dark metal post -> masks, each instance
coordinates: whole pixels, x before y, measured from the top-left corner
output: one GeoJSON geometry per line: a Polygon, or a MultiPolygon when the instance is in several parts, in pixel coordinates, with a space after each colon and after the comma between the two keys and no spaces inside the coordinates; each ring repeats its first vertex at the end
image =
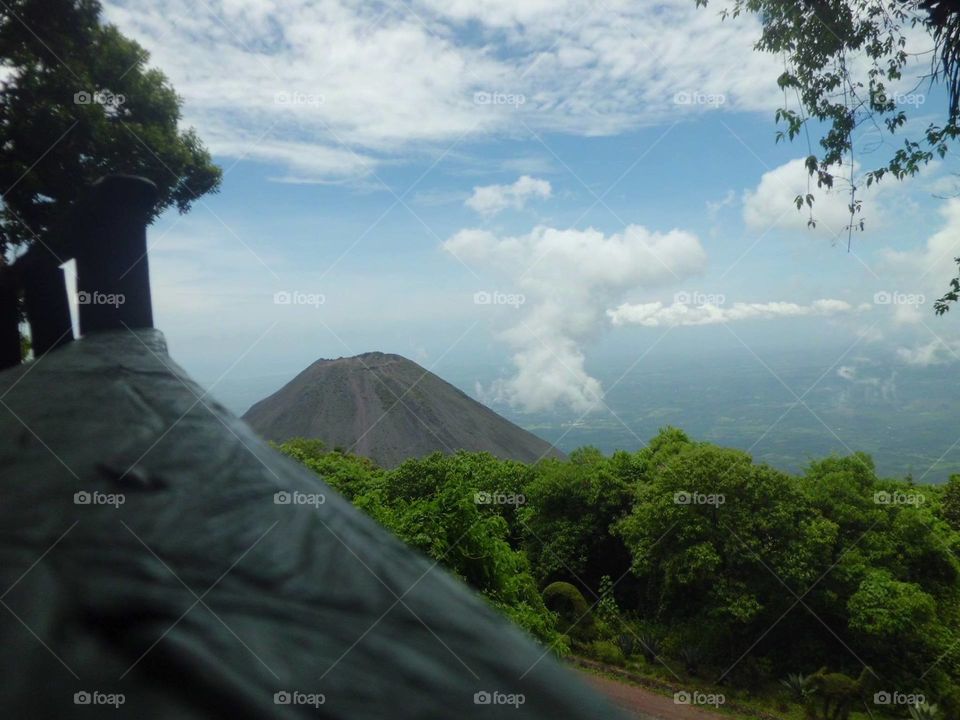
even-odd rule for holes
{"type": "Polygon", "coordinates": [[[21,341],[19,329],[18,295],[16,287],[8,271],[0,278],[0,370],[17,365],[21,362],[21,341]]]}
{"type": "Polygon", "coordinates": [[[146,224],[157,196],[157,187],[142,177],[114,175],[103,178],[92,186],[89,198],[81,208],[83,228],[78,237],[76,250],[78,297],[81,334],[86,334],[113,329],[153,327],[146,240],[146,224]]]}
{"type": "Polygon", "coordinates": [[[46,247],[39,245],[34,245],[17,265],[23,265],[21,280],[23,284],[26,313],[30,325],[32,349],[37,358],[52,349],[73,340],[72,328],[65,282],[59,259],[46,247]]]}

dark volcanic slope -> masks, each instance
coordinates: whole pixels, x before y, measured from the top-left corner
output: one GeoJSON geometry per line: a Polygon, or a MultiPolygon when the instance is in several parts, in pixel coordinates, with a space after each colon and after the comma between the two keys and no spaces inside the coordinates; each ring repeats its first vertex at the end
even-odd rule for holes
{"type": "Polygon", "coordinates": [[[531,462],[545,456],[564,456],[543,440],[507,420],[417,364],[401,356],[376,352],[334,360],[317,360],[277,392],[252,406],[243,417],[263,438],[280,442],[295,437],[319,438],[330,448],[338,446],[372,459],[383,467],[393,467],[410,457],[419,457],[437,450],[448,452],[460,449],[489,452],[498,457],[531,462]]]}

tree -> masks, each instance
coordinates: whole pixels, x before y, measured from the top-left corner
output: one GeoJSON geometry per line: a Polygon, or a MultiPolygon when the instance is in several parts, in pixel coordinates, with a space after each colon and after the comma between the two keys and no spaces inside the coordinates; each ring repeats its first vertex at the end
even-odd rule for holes
{"type": "Polygon", "coordinates": [[[638,641],[651,662],[657,657],[683,662],[691,672],[708,668],[738,687],[760,687],[768,678],[824,666],[852,676],[867,662],[890,687],[923,688],[953,719],[960,700],[955,691],[960,673],[960,534],[947,523],[948,494],[934,487],[878,478],[869,455],[834,456],[812,462],[802,476],[792,476],[753,462],[748,453],[692,441],[676,428],[665,428],[641,451],[605,457],[593,447],[574,451],[567,461],[549,460],[530,467],[483,453],[434,454],[385,471],[364,458],[325,449],[320,441],[291,440],[279,449],[308,466],[371,517],[475,588],[496,608],[560,653],[566,649],[565,633],[577,643],[600,639],[587,653],[620,655],[610,638],[619,640],[626,655],[638,641]],[[541,597],[536,588],[549,581],[541,597]]]}
{"type": "Polygon", "coordinates": [[[756,654],[784,647],[784,638],[793,634],[791,653],[804,638],[797,628],[774,622],[788,609],[793,599],[785,590],[785,585],[803,592],[827,566],[837,528],[816,515],[793,479],[766,466],[753,464],[748,454],[707,444],[689,444],[652,469],[650,482],[640,487],[632,511],[617,527],[634,559],[632,568],[643,586],[636,608],[644,619],[669,627],[676,641],[691,644],[694,638],[708,660],[729,667],[768,629],[764,645],[755,649],[756,654]]]}
{"type": "Polygon", "coordinates": [[[564,580],[575,584],[592,599],[597,597],[601,578],[606,574],[619,579],[630,567],[630,558],[622,540],[611,532],[611,525],[629,509],[632,492],[631,484],[619,473],[630,474],[630,457],[619,453],[616,461],[605,457],[596,448],[586,447],[572,452],[568,461],[546,460],[534,467],[534,476],[524,489],[527,502],[520,510],[521,520],[526,537],[526,548],[540,582],[564,580]]]}
{"type": "Polygon", "coordinates": [[[193,129],[179,129],[181,101],[162,72],[146,67],[148,55],[138,43],[124,37],[114,26],[100,23],[101,5],[97,0],[8,0],[0,5],[0,116],[3,142],[0,146],[0,253],[39,240],[59,253],[58,233],[84,188],[99,177],[111,173],[137,174],[152,180],[160,191],[150,219],[172,206],[185,213],[197,197],[218,189],[222,175],[193,129]]]}
{"type": "MultiPolygon", "coordinates": [[[[960,135],[960,6],[944,0],[805,0],[797,3],[778,0],[733,0],[731,8],[720,11],[723,19],[751,12],[759,18],[763,29],[755,49],[784,56],[784,70],[777,83],[784,92],[784,105],[776,111],[776,121],[784,127],[777,134],[777,141],[805,136],[808,147],[806,167],[812,180],[807,192],[794,198],[799,210],[806,206],[814,225],[812,181],[820,188],[831,188],[841,182],[849,192],[848,249],[853,231],[864,227],[858,190],[862,181],[867,187],[889,175],[899,179],[914,175],[927,163],[946,154],[950,143],[960,135]],[[907,33],[918,26],[929,34],[934,56],[926,80],[943,83],[947,91],[947,108],[942,123],[930,122],[921,136],[903,137],[899,147],[859,180],[855,177],[855,130],[866,127],[877,132],[885,142],[907,126],[908,114],[895,91],[913,55],[907,50],[907,33]],[[811,120],[823,129],[817,150],[810,140],[811,120]]],[[[951,283],[951,288],[933,307],[941,315],[960,297],[960,276],[951,283]]],[[[698,6],[707,6],[709,0],[695,0],[698,6]]]]}
{"type": "MultiPolygon", "coordinates": [[[[931,490],[905,482],[877,479],[870,456],[857,454],[846,457],[832,457],[811,463],[802,481],[808,499],[820,514],[838,528],[828,570],[804,599],[811,612],[831,628],[846,628],[841,635],[851,647],[856,647],[859,658],[879,670],[888,681],[903,686],[922,682],[929,688],[948,688],[956,674],[952,635],[956,633],[960,564],[954,555],[957,537],[928,501],[931,490]],[[890,654],[889,647],[898,647],[897,653],[890,654]]],[[[847,661],[841,646],[833,645],[837,653],[832,662],[838,664],[847,661]]]]}
{"type": "Polygon", "coordinates": [[[960,475],[952,474],[944,488],[941,501],[942,507],[941,515],[954,530],[960,530],[960,475]]]}
{"type": "Polygon", "coordinates": [[[557,633],[555,616],[545,607],[525,554],[510,545],[512,509],[522,495],[518,492],[523,464],[497,459],[487,453],[459,452],[450,456],[437,452],[421,459],[410,459],[391,471],[378,468],[370,460],[338,451],[326,451],[321,441],[294,438],[277,448],[320,475],[323,480],[407,544],[423,552],[486,597],[490,604],[560,654],[566,651],[566,640],[557,633]]]}

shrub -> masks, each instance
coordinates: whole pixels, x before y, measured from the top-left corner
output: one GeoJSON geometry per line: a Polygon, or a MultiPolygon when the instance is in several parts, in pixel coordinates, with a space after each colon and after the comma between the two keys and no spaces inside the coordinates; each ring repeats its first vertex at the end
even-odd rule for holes
{"type": "Polygon", "coordinates": [[[588,651],[591,657],[602,663],[613,665],[622,665],[624,662],[624,656],[618,647],[612,642],[605,640],[595,640],[589,646],[588,651]]]}
{"type": "Polygon", "coordinates": [[[559,616],[558,630],[577,638],[586,638],[592,635],[594,628],[587,603],[579,589],[567,582],[557,581],[547,586],[542,593],[545,607],[559,616]]]}
{"type": "Polygon", "coordinates": [[[658,657],[662,651],[662,638],[660,634],[651,630],[646,630],[638,633],[638,639],[642,653],[646,660],[651,663],[656,662],[658,657]]]}
{"type": "Polygon", "coordinates": [[[792,700],[803,703],[812,691],[812,687],[810,685],[809,678],[801,673],[790,674],[785,678],[780,680],[780,684],[787,689],[792,700]]]}
{"type": "Polygon", "coordinates": [[[687,673],[691,675],[696,675],[699,673],[703,659],[703,652],[699,645],[685,645],[679,650],[678,655],[687,673]]]}
{"type": "Polygon", "coordinates": [[[625,658],[629,658],[632,657],[636,649],[637,642],[635,636],[629,632],[624,632],[617,635],[616,641],[618,646],[625,658]]]}
{"type": "Polygon", "coordinates": [[[601,579],[599,592],[600,598],[596,607],[596,613],[615,633],[620,623],[620,611],[613,593],[613,583],[609,575],[604,575],[601,579]]]}
{"type": "Polygon", "coordinates": [[[909,706],[909,713],[912,720],[935,720],[938,716],[938,709],[936,704],[922,703],[916,703],[909,706]]]}

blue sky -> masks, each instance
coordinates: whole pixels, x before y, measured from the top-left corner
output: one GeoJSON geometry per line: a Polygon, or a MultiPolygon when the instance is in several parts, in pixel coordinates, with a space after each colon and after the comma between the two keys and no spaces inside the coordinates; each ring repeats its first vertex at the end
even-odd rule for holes
{"type": "MultiPolygon", "coordinates": [[[[774,110],[782,100],[775,83],[784,61],[752,51],[758,30],[752,19],[721,23],[712,9],[696,11],[692,0],[671,0],[652,11],[642,3],[413,2],[396,5],[237,0],[204,4],[129,1],[107,3],[107,17],[148,49],[184,98],[184,124],[195,126],[225,170],[223,188],[184,216],[164,215],[150,231],[150,262],[158,325],[167,333],[173,357],[238,412],[316,359],[376,350],[400,353],[458,381],[486,401],[524,410],[579,414],[603,396],[603,378],[631,365],[691,352],[818,351],[828,368],[850,345],[912,365],[955,363],[960,345],[955,321],[934,319],[930,305],[945,287],[960,225],[960,201],[937,198],[953,191],[953,161],[937,162],[906,184],[886,183],[864,195],[867,226],[846,253],[844,195],[817,196],[818,230],[810,231],[790,203],[806,181],[800,164],[807,142],[775,144],[774,110]],[[477,304],[475,293],[490,293],[491,304],[477,304]]],[[[906,79],[900,91],[918,129],[943,112],[943,97],[906,79]]],[[[862,173],[881,152],[856,158],[862,173]]]]}

